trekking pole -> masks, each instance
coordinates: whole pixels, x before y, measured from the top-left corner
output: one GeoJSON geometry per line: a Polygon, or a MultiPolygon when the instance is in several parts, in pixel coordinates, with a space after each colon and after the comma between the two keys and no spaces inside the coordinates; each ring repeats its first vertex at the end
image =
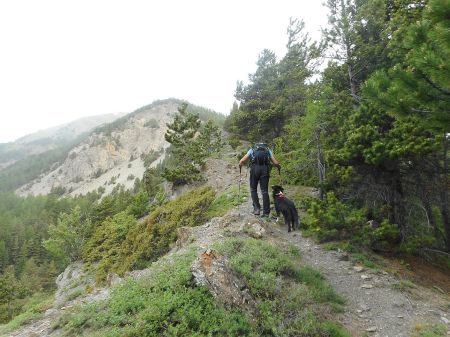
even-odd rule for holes
{"type": "MultiPolygon", "coordinates": [[[[241,199],[240,200],[241,182],[241,168],[242,168],[240,164],[239,167],[239,174],[238,191],[238,205],[240,205],[241,199]]],[[[239,217],[240,215],[240,210],[238,213],[239,217]]]]}

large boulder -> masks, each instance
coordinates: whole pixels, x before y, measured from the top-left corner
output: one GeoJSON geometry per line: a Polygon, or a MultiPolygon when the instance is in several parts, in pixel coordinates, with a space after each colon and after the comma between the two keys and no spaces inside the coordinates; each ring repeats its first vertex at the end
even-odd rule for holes
{"type": "Polygon", "coordinates": [[[217,251],[209,249],[200,254],[192,266],[191,270],[197,285],[206,286],[217,301],[226,307],[231,308],[238,308],[254,317],[257,313],[256,302],[251,295],[243,279],[229,267],[229,260],[224,256],[219,255],[217,251]]]}

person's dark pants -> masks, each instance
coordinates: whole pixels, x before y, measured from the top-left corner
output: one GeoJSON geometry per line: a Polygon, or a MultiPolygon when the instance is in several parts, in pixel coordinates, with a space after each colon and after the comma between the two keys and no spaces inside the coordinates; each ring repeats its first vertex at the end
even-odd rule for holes
{"type": "Polygon", "coordinates": [[[268,215],[270,212],[270,201],[268,191],[269,176],[270,174],[268,165],[255,165],[255,164],[251,166],[250,175],[250,190],[254,209],[260,210],[261,209],[257,192],[258,181],[259,182],[262,195],[263,203],[263,214],[268,215]]]}

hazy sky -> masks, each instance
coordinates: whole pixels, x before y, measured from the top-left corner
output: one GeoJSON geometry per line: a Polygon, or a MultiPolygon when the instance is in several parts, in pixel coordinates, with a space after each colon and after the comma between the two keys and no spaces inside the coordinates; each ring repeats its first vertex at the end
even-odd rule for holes
{"type": "Polygon", "coordinates": [[[319,0],[240,0],[215,1],[191,0],[140,1],[82,0],[73,1],[57,0],[13,0],[0,2],[0,142],[12,141],[26,134],[86,116],[117,112],[130,112],[157,99],[176,97],[227,114],[233,103],[237,80],[247,80],[248,74],[254,72],[258,54],[265,48],[273,50],[280,57],[284,56],[287,39],[286,31],[290,17],[303,18],[312,37],[319,38],[319,27],[326,25],[326,11],[319,0]]]}

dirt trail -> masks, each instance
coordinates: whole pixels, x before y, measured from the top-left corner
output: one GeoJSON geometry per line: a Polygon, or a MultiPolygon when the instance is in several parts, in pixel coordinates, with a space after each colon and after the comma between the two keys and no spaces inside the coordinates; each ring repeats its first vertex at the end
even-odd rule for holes
{"type": "MultiPolygon", "coordinates": [[[[300,250],[303,263],[319,270],[333,287],[346,301],[344,312],[336,317],[355,337],[367,336],[388,337],[412,336],[415,326],[435,323],[446,324],[450,334],[450,315],[449,308],[450,298],[433,289],[424,288],[420,286],[402,291],[401,280],[385,271],[379,271],[357,268],[344,253],[325,250],[311,239],[303,237],[301,232],[288,233],[286,228],[279,222],[263,220],[250,214],[251,201],[249,200],[223,217],[213,219],[205,225],[187,229],[183,241],[194,238],[199,250],[210,248],[213,243],[226,237],[225,232],[235,231],[241,233],[245,224],[257,222],[265,228],[264,239],[281,244],[293,244],[300,250]]],[[[224,190],[238,182],[239,174],[237,167],[224,160],[213,160],[209,162],[208,182],[219,190],[224,190]]],[[[51,325],[64,310],[49,309],[42,318],[7,335],[17,337],[42,336],[59,336],[58,331],[51,331],[51,325]]],[[[244,195],[248,193],[247,177],[243,174],[241,188],[244,195]]],[[[132,277],[138,277],[147,271],[146,270],[132,272],[132,277]]],[[[180,243],[176,242],[175,251],[180,243]]]]}
{"type": "Polygon", "coordinates": [[[333,251],[326,251],[309,239],[304,237],[299,233],[289,233],[276,225],[272,225],[275,235],[297,246],[301,252],[303,262],[321,271],[328,281],[339,294],[345,298],[346,302],[345,311],[340,320],[355,336],[362,336],[365,332],[374,336],[404,337],[411,336],[412,332],[416,325],[439,323],[446,323],[450,334],[450,315],[446,306],[449,302],[445,300],[444,296],[436,291],[417,286],[409,292],[396,289],[402,281],[385,271],[376,271],[357,266],[346,259],[346,254],[333,251]]]}
{"type": "MultiPolygon", "coordinates": [[[[404,337],[411,336],[416,326],[421,326],[429,324],[446,324],[450,336],[450,294],[443,294],[436,289],[416,285],[412,288],[403,280],[383,270],[374,270],[362,267],[351,262],[346,253],[326,250],[309,238],[302,237],[302,232],[288,233],[281,218],[279,223],[272,221],[262,221],[274,239],[293,244],[300,250],[303,262],[319,270],[333,287],[346,300],[345,312],[338,318],[345,327],[355,336],[394,337],[404,337]]],[[[229,183],[238,180],[237,167],[228,165],[226,171],[222,170],[221,179],[229,183]]],[[[252,208],[250,199],[238,208],[242,220],[246,221],[252,208]]],[[[241,184],[242,192],[249,195],[248,176],[243,174],[241,184]]],[[[220,169],[220,165],[215,164],[216,169],[220,169]]]]}
{"type": "MultiPolygon", "coordinates": [[[[354,336],[395,337],[403,337],[412,336],[415,328],[421,326],[429,324],[445,324],[448,330],[447,334],[450,335],[450,296],[441,293],[436,289],[431,289],[416,285],[412,288],[404,286],[405,282],[393,275],[383,270],[372,270],[352,263],[346,253],[326,250],[309,238],[303,237],[301,231],[288,233],[281,218],[278,224],[275,220],[263,221],[269,233],[282,242],[288,242],[296,246],[300,250],[303,263],[311,266],[320,271],[334,288],[346,301],[345,312],[337,318],[354,336]]],[[[239,208],[242,214],[249,214],[251,210],[251,199],[239,208]]],[[[248,182],[244,182],[242,187],[246,192],[248,189],[248,182]]]]}

